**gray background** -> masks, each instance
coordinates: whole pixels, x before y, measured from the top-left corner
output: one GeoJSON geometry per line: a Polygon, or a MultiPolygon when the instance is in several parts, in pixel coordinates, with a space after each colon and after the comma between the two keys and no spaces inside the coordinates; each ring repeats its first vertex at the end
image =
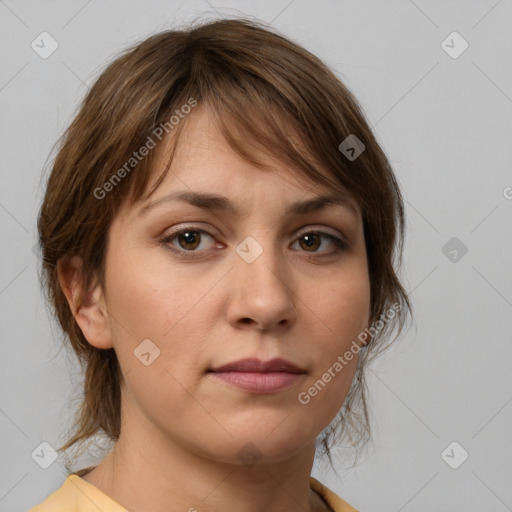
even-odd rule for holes
{"type": "MultiPolygon", "coordinates": [[[[512,416],[511,360],[512,275],[510,265],[512,250],[512,136],[511,1],[307,1],[295,0],[221,2],[217,1],[28,1],[0,0],[0,59],[1,159],[0,218],[1,238],[0,305],[3,356],[0,361],[0,511],[18,512],[37,504],[62,484],[65,474],[60,460],[44,470],[30,456],[43,440],[58,446],[75,403],[70,401],[79,389],[80,373],[74,359],[61,350],[59,332],[48,318],[37,281],[35,221],[42,194],[41,172],[54,143],[70,121],[78,103],[97,74],[117,52],[139,38],[202,15],[210,18],[248,13],[269,22],[326,61],[357,96],[394,167],[406,199],[408,228],[403,279],[414,303],[416,324],[374,365],[369,377],[374,423],[373,440],[354,468],[342,449],[334,451],[341,480],[319,460],[312,474],[362,511],[391,512],[512,510],[512,444],[509,439],[512,416]],[[48,31],[60,46],[48,59],[42,59],[30,46],[42,31],[48,31]],[[459,57],[450,56],[441,43],[456,30],[470,46],[459,57]],[[452,441],[459,443],[446,459],[458,464],[465,448],[470,457],[455,470],[440,456],[452,441]],[[460,246],[442,248],[455,236],[460,246]],[[460,243],[469,249],[461,258],[460,243]]],[[[446,41],[452,54],[461,50],[461,40],[446,41]]]]}

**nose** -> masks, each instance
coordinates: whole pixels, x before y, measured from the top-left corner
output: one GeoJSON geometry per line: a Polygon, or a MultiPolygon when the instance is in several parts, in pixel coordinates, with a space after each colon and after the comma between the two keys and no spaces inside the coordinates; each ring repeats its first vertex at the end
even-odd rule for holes
{"type": "MultiPolygon", "coordinates": [[[[250,328],[260,330],[270,330],[278,328],[291,327],[296,321],[295,295],[292,289],[291,276],[282,258],[270,248],[262,246],[263,251],[252,261],[241,252],[234,255],[234,267],[229,274],[229,302],[227,310],[228,321],[236,328],[250,328]]],[[[252,252],[255,247],[251,247],[252,252]]]]}

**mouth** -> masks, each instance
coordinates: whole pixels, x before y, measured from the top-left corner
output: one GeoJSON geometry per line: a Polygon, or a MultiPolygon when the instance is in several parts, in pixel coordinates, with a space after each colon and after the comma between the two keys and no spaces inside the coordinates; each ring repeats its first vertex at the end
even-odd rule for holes
{"type": "Polygon", "coordinates": [[[222,366],[210,369],[208,373],[214,377],[233,387],[235,387],[254,394],[267,394],[282,391],[298,383],[306,373],[305,370],[288,361],[279,358],[266,362],[256,359],[245,359],[229,363],[222,366]]]}

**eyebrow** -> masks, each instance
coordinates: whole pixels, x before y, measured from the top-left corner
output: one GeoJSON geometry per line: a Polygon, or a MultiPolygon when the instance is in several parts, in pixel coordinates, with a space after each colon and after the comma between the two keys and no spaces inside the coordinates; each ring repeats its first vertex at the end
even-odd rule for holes
{"type": "MultiPolygon", "coordinates": [[[[225,196],[210,193],[206,193],[187,191],[179,191],[167,195],[148,203],[141,208],[139,213],[143,215],[155,207],[164,203],[176,201],[180,201],[205,210],[225,212],[234,215],[241,215],[240,210],[225,196]]],[[[357,211],[353,201],[348,195],[345,196],[339,195],[323,195],[296,202],[288,206],[284,215],[301,215],[319,211],[330,206],[339,206],[357,215],[357,211]]]]}

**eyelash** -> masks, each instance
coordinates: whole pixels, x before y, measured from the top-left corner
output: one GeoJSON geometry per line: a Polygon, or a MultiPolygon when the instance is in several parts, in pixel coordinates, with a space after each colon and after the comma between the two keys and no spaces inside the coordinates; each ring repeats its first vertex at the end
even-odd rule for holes
{"type": "MultiPolygon", "coordinates": [[[[209,235],[212,239],[216,238],[212,234],[205,230],[197,228],[193,226],[186,226],[170,234],[165,235],[159,239],[160,243],[179,256],[185,258],[196,258],[199,251],[178,249],[170,244],[180,234],[187,232],[199,233],[209,235]]],[[[329,233],[324,232],[320,230],[303,231],[296,240],[297,241],[302,237],[306,235],[319,235],[326,238],[334,244],[335,248],[329,255],[337,254],[345,251],[349,248],[347,243],[343,240],[329,233]]],[[[315,255],[316,251],[309,254],[315,255]]],[[[307,253],[309,251],[303,251],[307,253]]]]}

